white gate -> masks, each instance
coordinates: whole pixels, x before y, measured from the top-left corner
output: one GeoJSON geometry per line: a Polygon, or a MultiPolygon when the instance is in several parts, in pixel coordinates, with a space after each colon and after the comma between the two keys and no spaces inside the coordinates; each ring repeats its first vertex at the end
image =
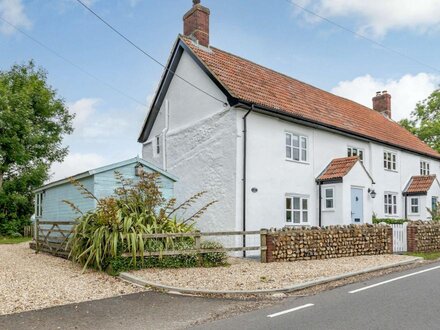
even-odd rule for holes
{"type": "Polygon", "coordinates": [[[403,223],[405,224],[392,224],[391,226],[393,230],[393,252],[406,252],[407,250],[407,223],[403,223]]]}

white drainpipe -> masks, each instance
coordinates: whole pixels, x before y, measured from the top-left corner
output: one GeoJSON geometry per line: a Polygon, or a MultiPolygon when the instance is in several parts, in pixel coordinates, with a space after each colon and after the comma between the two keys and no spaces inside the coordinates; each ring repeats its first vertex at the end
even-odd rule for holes
{"type": "Polygon", "coordinates": [[[165,127],[162,131],[163,141],[163,168],[166,172],[167,170],[167,135],[169,128],[169,100],[165,100],[165,127]]]}

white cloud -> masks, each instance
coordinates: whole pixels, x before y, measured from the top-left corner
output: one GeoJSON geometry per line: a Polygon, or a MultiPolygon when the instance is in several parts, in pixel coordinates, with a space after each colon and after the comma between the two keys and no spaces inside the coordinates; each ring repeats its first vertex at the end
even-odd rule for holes
{"type": "Polygon", "coordinates": [[[49,181],[54,181],[75,175],[83,172],[89,170],[97,168],[101,166],[106,165],[106,159],[100,155],[93,153],[70,153],[65,159],[62,163],[56,163],[52,165],[51,170],[52,176],[49,181]]]}
{"type": "Polygon", "coordinates": [[[84,98],[68,105],[70,113],[75,114],[74,125],[74,129],[79,129],[86,125],[87,121],[96,111],[96,107],[102,100],[95,98],[84,98]]]}
{"type": "Polygon", "coordinates": [[[128,131],[139,130],[143,121],[145,114],[145,109],[140,107],[132,109],[114,109],[107,106],[100,98],[83,98],[68,105],[69,111],[75,114],[73,138],[94,139],[99,140],[126,135],[128,131]]]}
{"type": "MultiPolygon", "coordinates": [[[[440,27],[440,1],[436,0],[425,0],[421,1],[407,0],[335,0],[319,0],[315,1],[305,0],[300,0],[299,4],[305,6],[309,9],[327,18],[338,17],[345,17],[357,20],[357,28],[359,32],[379,37],[384,36],[389,30],[409,29],[417,31],[422,33],[440,27]]],[[[310,15],[303,13],[307,21],[310,21],[310,15]]],[[[294,13],[298,13],[297,7],[294,13]]],[[[291,1],[297,3],[296,0],[291,1]]],[[[315,17],[312,21],[316,21],[315,17]]]]}
{"type": "Polygon", "coordinates": [[[369,75],[361,76],[349,81],[340,81],[337,86],[330,91],[337,95],[342,96],[355,101],[368,107],[372,108],[372,98],[377,91],[382,91],[386,90],[392,95],[392,118],[397,121],[404,118],[408,118],[410,114],[414,109],[417,102],[427,98],[432,91],[435,90],[440,82],[440,76],[433,75],[425,73],[420,73],[416,75],[407,74],[396,80],[387,80],[377,79],[369,75]]]}
{"type": "MultiPolygon", "coordinates": [[[[10,23],[19,28],[31,28],[31,22],[25,13],[23,4],[22,4],[21,0],[0,0],[0,16],[2,17],[10,23]]],[[[0,33],[7,35],[9,35],[15,32],[15,29],[7,23],[0,21],[0,33]]]]}

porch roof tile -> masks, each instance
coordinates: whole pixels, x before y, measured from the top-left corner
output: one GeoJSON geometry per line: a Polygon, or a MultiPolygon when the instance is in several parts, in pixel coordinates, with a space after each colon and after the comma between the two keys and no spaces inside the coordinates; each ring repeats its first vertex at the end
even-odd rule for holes
{"type": "Polygon", "coordinates": [[[356,155],[351,157],[348,157],[333,159],[323,172],[318,176],[317,180],[322,182],[325,181],[329,181],[334,180],[341,179],[349,173],[349,172],[359,159],[356,155]]]}
{"type": "Polygon", "coordinates": [[[418,194],[416,193],[424,194],[428,192],[437,176],[435,175],[420,175],[416,176],[413,176],[410,180],[409,184],[408,185],[404,191],[404,193],[409,194],[418,194]]]}

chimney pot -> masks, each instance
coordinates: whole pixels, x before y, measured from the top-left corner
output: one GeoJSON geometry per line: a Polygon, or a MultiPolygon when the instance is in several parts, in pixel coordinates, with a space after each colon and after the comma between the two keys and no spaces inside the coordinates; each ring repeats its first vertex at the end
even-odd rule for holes
{"type": "Polygon", "coordinates": [[[200,45],[207,47],[209,46],[209,22],[210,10],[200,4],[200,0],[193,0],[193,7],[185,14],[183,18],[184,24],[184,35],[197,40],[200,45]]]}
{"type": "Polygon", "coordinates": [[[373,102],[373,109],[389,118],[391,118],[391,95],[385,90],[386,91],[378,92],[376,93],[376,97],[375,95],[372,100],[373,102]]]}

